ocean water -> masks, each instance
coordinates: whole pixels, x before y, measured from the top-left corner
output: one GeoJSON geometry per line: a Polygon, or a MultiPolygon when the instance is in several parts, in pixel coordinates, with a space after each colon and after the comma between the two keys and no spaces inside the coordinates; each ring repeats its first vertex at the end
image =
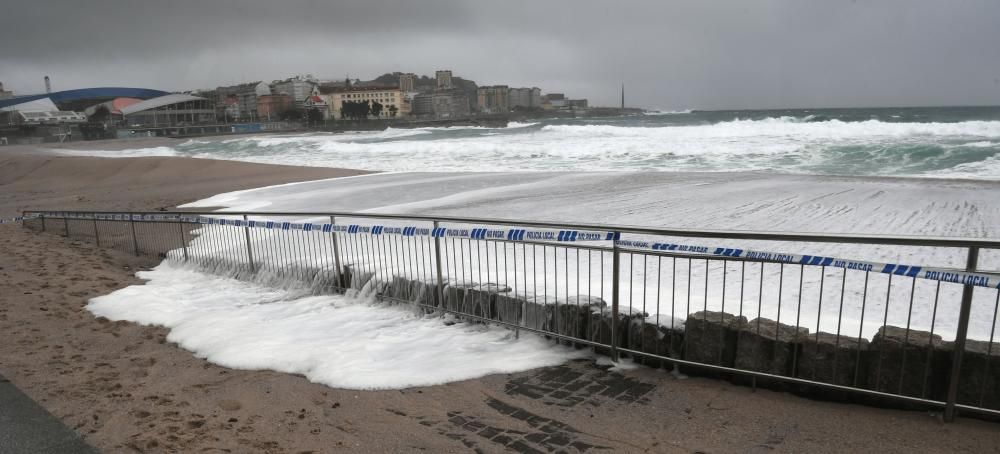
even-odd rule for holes
{"type": "Polygon", "coordinates": [[[586,119],[560,119],[513,123],[505,128],[467,127],[402,129],[368,132],[249,136],[181,141],[173,146],[110,152],[93,151],[87,153],[114,156],[174,155],[271,163],[340,167],[386,171],[657,171],[683,172],[734,171],[790,174],[896,176],[976,179],[1000,179],[1000,107],[955,107],[949,108],[853,109],[818,109],[767,111],[687,111],[655,113],[639,116],[586,119]]]}

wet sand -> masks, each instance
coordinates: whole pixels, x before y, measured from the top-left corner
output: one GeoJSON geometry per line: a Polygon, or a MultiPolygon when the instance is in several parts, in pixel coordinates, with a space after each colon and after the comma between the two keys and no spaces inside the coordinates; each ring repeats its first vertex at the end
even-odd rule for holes
{"type": "MultiPolygon", "coordinates": [[[[1000,452],[1000,431],[996,424],[967,419],[945,426],[937,415],[817,401],[700,378],[678,379],[663,371],[645,368],[618,373],[608,372],[587,361],[515,374],[497,375],[440,386],[375,392],[332,389],[286,373],[226,369],[209,363],[165,341],[166,329],[97,319],[83,308],[88,299],[137,282],[133,272],[155,265],[153,261],[99,249],[90,244],[4,225],[0,234],[0,372],[96,447],[108,452],[451,452],[516,450],[521,452],[618,450],[625,452],[1000,452]]],[[[175,158],[135,158],[131,160],[56,157],[0,147],[0,215],[8,216],[23,208],[158,209],[232,190],[291,181],[354,174],[336,169],[307,169],[175,158]]]]}

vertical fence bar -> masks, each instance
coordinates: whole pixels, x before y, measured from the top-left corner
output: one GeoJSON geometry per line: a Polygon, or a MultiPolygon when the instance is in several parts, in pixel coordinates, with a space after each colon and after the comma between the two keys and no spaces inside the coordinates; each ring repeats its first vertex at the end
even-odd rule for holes
{"type": "Polygon", "coordinates": [[[620,286],[619,282],[620,272],[620,256],[619,247],[616,240],[613,244],[612,279],[612,311],[611,336],[611,360],[618,363],[619,358],[617,348],[617,340],[618,330],[616,329],[619,321],[619,312],[620,286]]]}
{"type": "Polygon", "coordinates": [[[250,234],[250,230],[248,222],[248,216],[244,213],[243,218],[244,230],[248,260],[249,267],[251,273],[255,273],[255,268],[252,247],[250,234]]]}
{"type": "Polygon", "coordinates": [[[46,228],[45,215],[43,214],[39,216],[39,217],[41,221],[41,230],[43,233],[46,232],[46,228]]]}
{"type": "Polygon", "coordinates": [[[335,264],[337,276],[337,281],[339,286],[344,289],[348,288],[348,283],[344,281],[345,274],[342,267],[341,256],[338,240],[335,231],[335,217],[330,215],[331,230],[331,235],[333,244],[335,264]]]}
{"type": "MultiPolygon", "coordinates": [[[[965,347],[970,315],[974,288],[971,284],[965,284],[963,289],[960,312],[954,347],[952,366],[950,374],[944,417],[945,422],[953,422],[955,417],[955,407],[957,399],[962,357],[965,347]]],[[[979,247],[973,246],[968,249],[966,272],[975,272],[978,263],[979,247]]]]}
{"type": "Polygon", "coordinates": [[[189,260],[187,243],[186,238],[185,230],[185,226],[183,221],[178,221],[179,230],[180,230],[181,243],[183,251],[183,254],[185,262],[189,260]]]}
{"type": "Polygon", "coordinates": [[[97,214],[93,212],[93,224],[95,240],[96,246],[100,247],[101,246],[98,228],[97,219],[97,214]]]}
{"type": "Polygon", "coordinates": [[[444,288],[442,270],[442,263],[440,241],[440,237],[436,234],[439,227],[439,222],[434,220],[433,225],[432,235],[434,238],[435,256],[436,266],[438,298],[440,297],[439,304],[443,308],[445,299],[444,294],[444,288]]]}
{"type": "Polygon", "coordinates": [[[132,236],[133,240],[133,245],[134,253],[137,257],[139,254],[139,249],[136,232],[134,214],[129,214],[130,223],[132,236]]]}
{"type": "Polygon", "coordinates": [[[65,231],[65,237],[68,238],[70,237],[70,232],[68,220],[68,216],[67,214],[64,218],[63,216],[65,231]]]}

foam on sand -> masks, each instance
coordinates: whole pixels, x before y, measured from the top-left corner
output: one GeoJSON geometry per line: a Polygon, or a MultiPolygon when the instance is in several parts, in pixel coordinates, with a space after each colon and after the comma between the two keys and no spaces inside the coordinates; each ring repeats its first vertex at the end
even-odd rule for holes
{"type": "Polygon", "coordinates": [[[458,323],[447,325],[446,320],[434,315],[423,316],[406,307],[381,305],[367,300],[340,296],[313,296],[301,291],[275,289],[195,271],[167,261],[150,271],[137,273],[139,277],[150,281],[143,285],[134,285],[91,300],[87,307],[96,316],[170,328],[167,339],[215,364],[236,369],[264,369],[303,375],[311,381],[338,388],[361,389],[391,389],[432,385],[475,378],[496,373],[508,373],[559,364],[582,353],[550,343],[537,336],[524,333],[516,340],[513,331],[493,326],[458,323]]]}

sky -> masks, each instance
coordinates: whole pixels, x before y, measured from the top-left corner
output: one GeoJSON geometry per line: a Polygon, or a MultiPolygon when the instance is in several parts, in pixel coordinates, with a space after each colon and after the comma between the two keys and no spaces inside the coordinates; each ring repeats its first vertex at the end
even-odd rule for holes
{"type": "Polygon", "coordinates": [[[106,0],[0,0],[0,82],[18,94],[44,92],[43,76],[50,75],[54,90],[100,86],[129,86],[179,91],[310,74],[322,79],[371,78],[394,71],[431,75],[440,68],[483,85],[535,86],[575,98],[588,98],[592,105],[618,105],[623,82],[628,106],[664,109],[714,109],[964,105],[1000,105],[1000,2],[993,0],[886,0],[576,1],[370,0],[351,2],[323,0],[174,0],[157,2],[106,0]]]}

